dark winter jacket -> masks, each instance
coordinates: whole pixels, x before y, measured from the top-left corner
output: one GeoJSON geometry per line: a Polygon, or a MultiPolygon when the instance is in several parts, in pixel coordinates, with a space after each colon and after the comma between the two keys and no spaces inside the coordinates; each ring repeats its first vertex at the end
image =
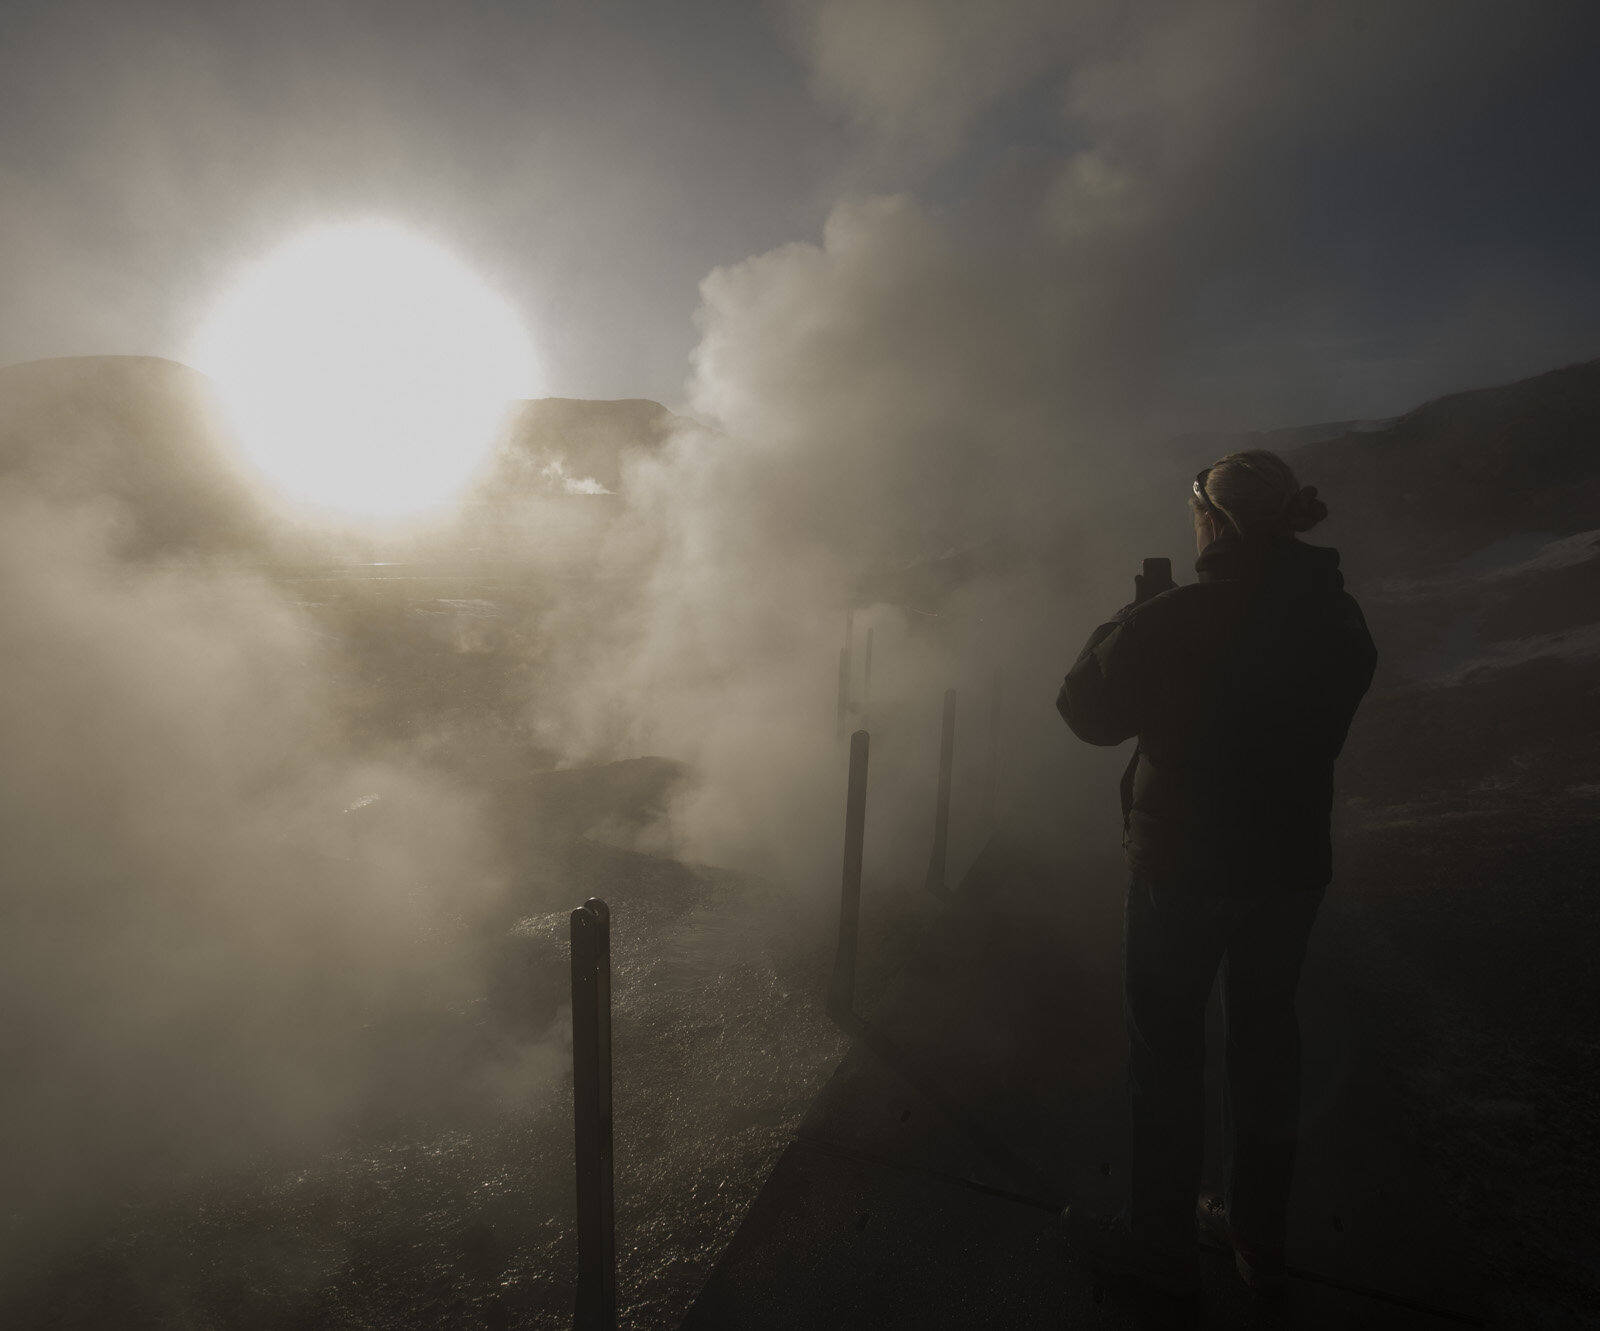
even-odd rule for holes
{"type": "Polygon", "coordinates": [[[1196,562],[1199,581],[1125,608],[1095,631],[1065,680],[1056,706],[1076,735],[1094,745],[1113,745],[1139,737],[1130,781],[1124,778],[1124,845],[1131,868],[1156,880],[1222,896],[1326,886],[1331,877],[1330,819],[1334,762],[1375,667],[1376,653],[1357,602],[1343,590],[1337,551],[1306,545],[1291,537],[1246,539],[1233,535],[1212,542],[1196,562]]]}

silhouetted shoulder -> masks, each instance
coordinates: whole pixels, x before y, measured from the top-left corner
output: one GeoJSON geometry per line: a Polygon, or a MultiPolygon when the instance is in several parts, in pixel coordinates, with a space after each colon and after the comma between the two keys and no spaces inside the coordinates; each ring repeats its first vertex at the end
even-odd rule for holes
{"type": "Polygon", "coordinates": [[[1143,648],[1160,650],[1175,639],[1198,632],[1209,632],[1208,626],[1223,605],[1241,600],[1237,585],[1221,582],[1195,582],[1174,587],[1144,602],[1129,606],[1117,616],[1125,628],[1129,639],[1140,643],[1143,648]]]}
{"type": "Polygon", "coordinates": [[[1096,745],[1116,745],[1138,733],[1149,714],[1151,696],[1163,687],[1162,677],[1182,656],[1184,644],[1202,625],[1211,600],[1200,586],[1177,587],[1141,603],[1124,606],[1112,619],[1096,628],[1064,681],[1057,700],[1057,709],[1077,737],[1096,745]]]}

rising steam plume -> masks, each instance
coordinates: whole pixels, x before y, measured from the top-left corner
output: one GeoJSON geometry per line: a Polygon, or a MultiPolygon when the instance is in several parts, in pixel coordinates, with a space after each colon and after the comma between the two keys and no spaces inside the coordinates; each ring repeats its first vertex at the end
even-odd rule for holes
{"type": "MultiPolygon", "coordinates": [[[[571,449],[524,461],[551,493],[505,517],[511,556],[531,593],[510,731],[553,767],[656,753],[690,771],[666,821],[635,844],[758,871],[824,903],[835,884],[844,760],[834,738],[834,665],[848,615],[875,634],[869,894],[921,870],[943,688],[979,699],[1004,668],[1011,770],[1022,775],[1065,750],[1048,699],[1090,623],[1125,600],[1139,555],[1185,553],[1184,475],[1142,446],[1169,433],[1391,415],[1445,389],[1511,378],[1595,352],[1593,276],[1563,270],[1532,223],[1493,246],[1466,224],[1571,173],[1561,153],[1573,117],[1537,96],[1593,39],[1588,8],[1469,5],[1079,4],[936,4],[822,0],[787,7],[815,95],[848,136],[812,225],[763,223],[767,240],[724,253],[701,285],[691,373],[674,421],[639,403],[592,466],[571,449]],[[1012,136],[1008,118],[1028,98],[1049,105],[1047,134],[1012,136]],[[1175,484],[1133,514],[1125,499],[1164,469],[1175,484]]],[[[7,1093],[0,1105],[18,1214],[71,1210],[128,1186],[330,1139],[394,1084],[369,1032],[397,1013],[471,1005],[485,984],[471,941],[513,872],[477,787],[438,761],[442,737],[354,731],[350,660],[270,572],[281,534],[205,456],[202,425],[164,434],[196,444],[157,484],[129,460],[117,422],[41,408],[27,396],[5,423],[0,509],[0,909],[7,1093]]],[[[457,197],[491,198],[499,216],[565,217],[521,159],[482,147],[515,141],[441,83],[423,101],[449,110],[413,134],[390,87],[416,88],[411,56],[328,72],[303,50],[262,159],[242,183],[232,146],[260,130],[219,53],[174,26],[128,20],[87,41],[139,115],[88,117],[66,201],[9,166],[2,242],[57,253],[104,171],[142,236],[226,231],[235,193],[278,225],[341,199],[349,172],[382,198],[439,179],[425,206],[443,216],[457,197]],[[122,40],[181,77],[161,92],[103,50],[122,40]],[[224,189],[175,217],[181,184],[225,160],[224,189]],[[348,142],[318,132],[323,119],[358,127],[348,142]]],[[[122,265],[61,295],[40,278],[26,283],[26,317],[57,350],[91,327],[114,345],[144,345],[149,294],[122,265]],[[83,312],[103,286],[118,310],[83,312]]],[[[568,189],[662,171],[621,132],[585,142],[568,189]]],[[[1110,790],[1108,764],[1083,756],[1057,788],[1068,799],[1110,790]]],[[[545,1086],[538,1041],[502,1052],[520,1094],[545,1086]]],[[[327,8],[336,57],[368,35],[338,6],[327,8]]],[[[590,239],[541,232],[553,269],[590,239]]],[[[292,17],[266,34],[277,53],[301,40],[292,17]]],[[[574,338],[598,365],[613,348],[593,330],[574,338]]],[[[1356,514],[1331,493],[1330,542],[1356,514]]],[[[607,296],[614,326],[634,328],[634,309],[607,296]]],[[[687,219],[722,212],[685,190],[687,219]]],[[[605,193],[611,217],[652,214],[605,193]]],[[[1576,234],[1594,202],[1573,184],[1576,234]]],[[[552,279],[552,308],[584,302],[552,279]]]]}
{"type": "MultiPolygon", "coordinates": [[[[210,465],[183,445],[214,447],[181,367],[138,361],[18,367],[7,372],[3,431],[9,468],[0,483],[0,867],[0,993],[7,1092],[0,1100],[10,1211],[35,1236],[39,1225],[124,1191],[327,1143],[373,1112],[403,1112],[408,1051],[383,1041],[410,1014],[467,1010],[482,998],[486,977],[475,925],[498,903],[506,865],[473,791],[398,745],[357,739],[350,722],[348,663],[250,548],[252,524],[185,525],[184,486],[210,465]],[[150,494],[131,493],[99,456],[102,444],[135,445],[130,400],[160,405],[169,457],[150,451],[130,472],[150,494]]],[[[465,1096],[487,1104],[509,1087],[493,1069],[498,1058],[520,1095],[536,1097],[541,1078],[526,1049],[507,1046],[465,1096]]]]}

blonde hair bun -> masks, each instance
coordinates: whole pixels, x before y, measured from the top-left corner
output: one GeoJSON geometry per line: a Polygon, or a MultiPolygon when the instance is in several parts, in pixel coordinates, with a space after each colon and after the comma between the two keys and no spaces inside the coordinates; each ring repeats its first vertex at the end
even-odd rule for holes
{"type": "Polygon", "coordinates": [[[1298,490],[1289,500],[1285,509],[1285,518],[1290,531],[1303,532],[1309,530],[1327,517],[1328,511],[1326,504],[1317,497],[1317,486],[1307,486],[1298,490]]]}
{"type": "Polygon", "coordinates": [[[1240,534],[1284,534],[1307,531],[1328,516],[1327,506],[1318,498],[1316,486],[1302,487],[1287,463],[1280,456],[1265,450],[1247,450],[1223,456],[1204,475],[1204,502],[1197,489],[1192,505],[1220,512],[1240,534]]]}

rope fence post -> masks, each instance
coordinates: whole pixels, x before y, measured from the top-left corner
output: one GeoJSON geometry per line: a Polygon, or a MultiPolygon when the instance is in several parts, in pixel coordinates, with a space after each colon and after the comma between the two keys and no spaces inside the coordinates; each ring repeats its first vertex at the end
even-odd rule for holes
{"type": "Polygon", "coordinates": [[[869,734],[865,729],[854,732],[851,741],[841,896],[840,932],[827,1006],[828,1016],[843,1025],[852,1015],[858,944],[869,749],[869,734]]]}
{"type": "Polygon", "coordinates": [[[616,1331],[617,1313],[613,1171],[613,1131],[609,911],[602,899],[591,898],[570,914],[574,1105],[578,1238],[578,1282],[574,1331],[616,1331]]]}
{"type": "Polygon", "coordinates": [[[864,650],[864,668],[860,710],[862,717],[866,719],[869,707],[872,672],[873,644],[873,629],[870,625],[866,631],[864,650]]]}
{"type": "Polygon", "coordinates": [[[998,798],[1000,737],[1002,721],[1003,693],[1002,671],[997,667],[993,674],[990,702],[988,746],[985,769],[983,816],[985,831],[992,831],[996,825],[998,798]]]}
{"type": "Polygon", "coordinates": [[[850,652],[848,646],[844,646],[839,649],[838,668],[838,688],[836,726],[836,740],[842,741],[846,733],[849,697],[850,677],[850,652]]]}
{"type": "Polygon", "coordinates": [[[949,895],[946,883],[950,808],[957,697],[957,692],[954,688],[945,690],[940,755],[940,766],[933,846],[926,881],[926,889],[940,898],[949,895]]]}

